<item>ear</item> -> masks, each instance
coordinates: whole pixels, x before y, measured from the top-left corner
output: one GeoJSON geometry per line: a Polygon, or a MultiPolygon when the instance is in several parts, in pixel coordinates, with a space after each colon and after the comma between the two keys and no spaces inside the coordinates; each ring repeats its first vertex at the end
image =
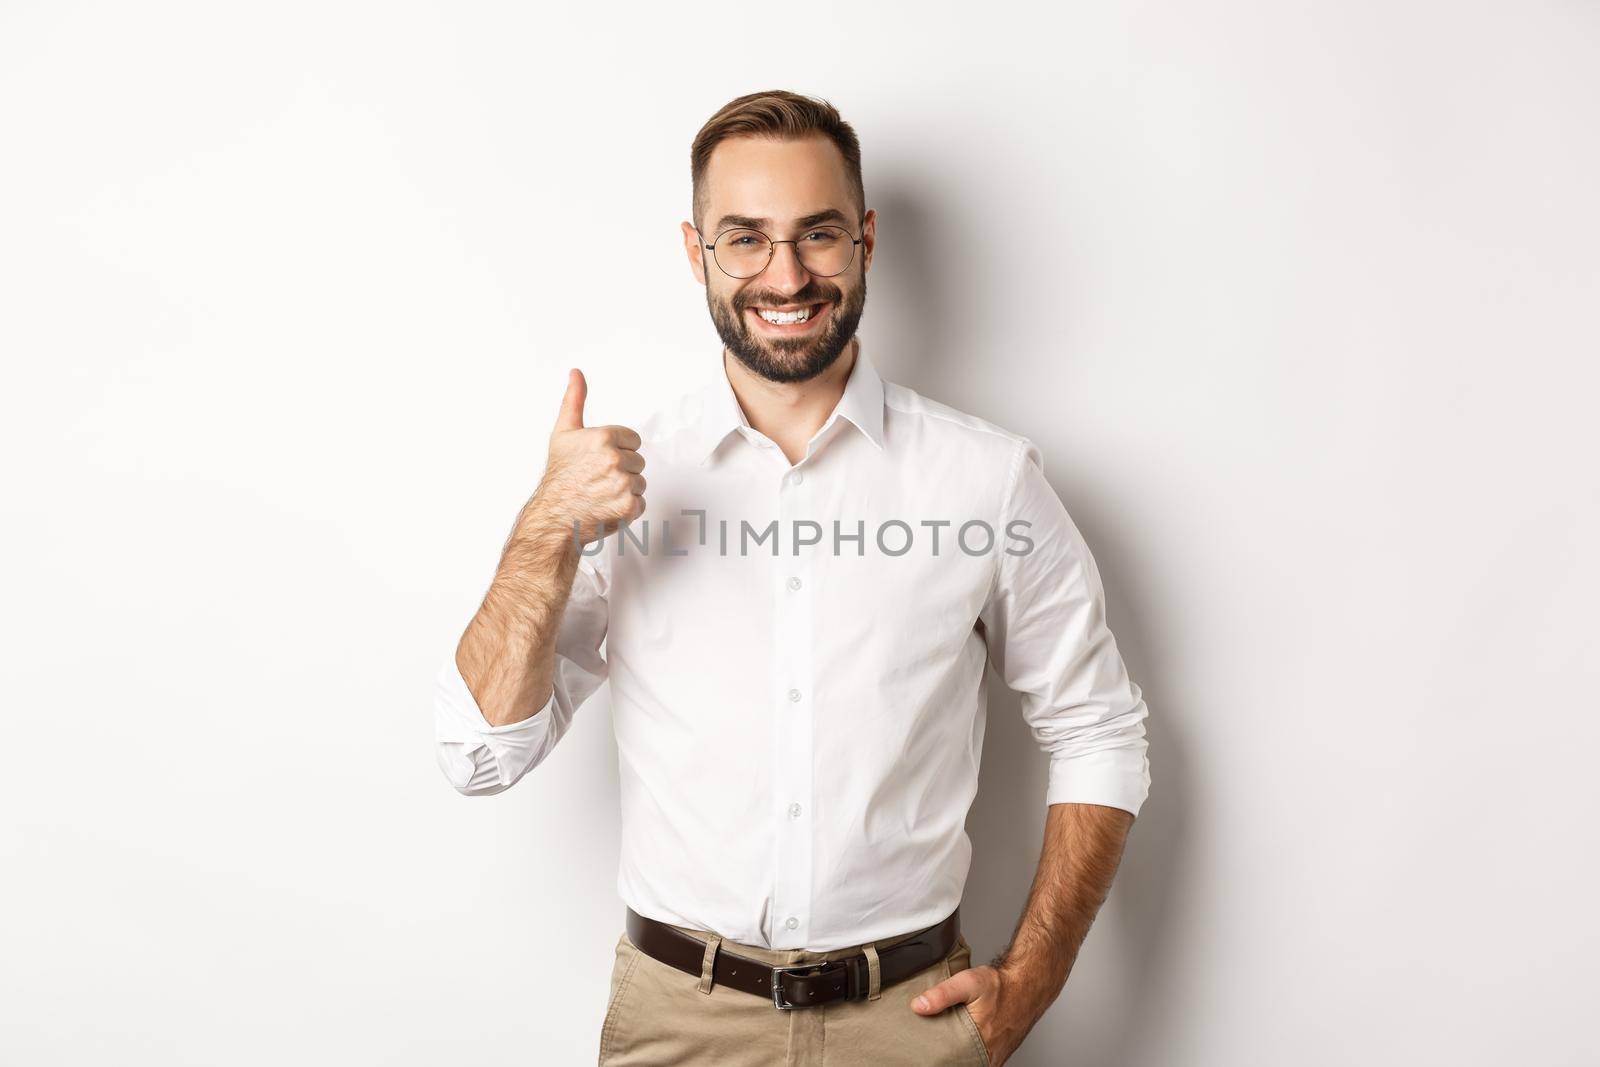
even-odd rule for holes
{"type": "Polygon", "coordinates": [[[681,226],[685,247],[692,273],[701,286],[706,284],[704,257],[705,250],[702,246],[698,233],[691,222],[683,221],[681,226]]]}
{"type": "Polygon", "coordinates": [[[868,210],[864,218],[862,233],[862,246],[863,272],[870,268],[875,246],[876,232],[876,214],[874,210],[868,210]]]}

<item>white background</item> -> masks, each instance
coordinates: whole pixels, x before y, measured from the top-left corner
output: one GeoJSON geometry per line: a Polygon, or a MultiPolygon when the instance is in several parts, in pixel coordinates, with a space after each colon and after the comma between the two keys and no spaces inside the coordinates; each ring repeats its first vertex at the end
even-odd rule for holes
{"type": "MultiPolygon", "coordinates": [[[[617,932],[615,758],[604,689],[544,767],[496,799],[457,796],[433,761],[430,683],[482,593],[513,515],[536,481],[567,366],[587,371],[592,422],[635,421],[716,357],[718,344],[680,248],[692,134],[729,97],[776,86],[828,96],[859,129],[880,238],[862,337],[885,376],[1031,437],[1099,561],[1124,655],[1150,701],[1153,787],[1114,893],[1067,988],[1014,1065],[1565,1064],[1595,1063],[1597,642],[1600,11],[1594,3],[1231,3],[1206,4],[701,6],[4,4],[0,9],[0,404],[4,735],[0,756],[0,1059],[13,1064],[592,1063],[617,932]]],[[[1045,769],[1008,695],[995,694],[964,917],[981,962],[1011,931],[1037,858],[1045,769]]]]}

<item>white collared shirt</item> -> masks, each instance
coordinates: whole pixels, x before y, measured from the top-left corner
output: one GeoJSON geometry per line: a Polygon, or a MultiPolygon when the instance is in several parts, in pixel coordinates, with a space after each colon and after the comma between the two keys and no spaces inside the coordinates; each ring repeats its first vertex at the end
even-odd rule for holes
{"type": "Polygon", "coordinates": [[[1033,442],[881,379],[860,346],[843,397],[796,464],[746,420],[719,361],[711,382],[636,425],[648,465],[645,514],[629,528],[586,547],[559,630],[553,696],[539,713],[516,724],[490,727],[449,655],[434,693],[438,761],[451,785],[469,796],[501,793],[546,758],[586,699],[609,677],[621,783],[620,897],[642,915],[770,948],[836,949],[915,930],[943,920],[960,902],[972,851],[963,825],[977,789],[989,662],[1021,697],[1022,712],[1050,762],[1046,803],[1089,802],[1137,812],[1148,792],[1144,702],[1107,629],[1102,585],[1090,552],[1045,476],[1033,442]]]}

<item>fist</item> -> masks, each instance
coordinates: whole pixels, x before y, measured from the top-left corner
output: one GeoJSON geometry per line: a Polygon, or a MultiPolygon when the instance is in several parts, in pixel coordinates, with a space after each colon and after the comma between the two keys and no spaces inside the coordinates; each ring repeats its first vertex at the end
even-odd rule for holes
{"type": "Polygon", "coordinates": [[[645,509],[644,459],[638,450],[642,440],[634,430],[618,425],[584,427],[583,412],[587,388],[581,370],[570,370],[568,384],[549,443],[547,467],[534,499],[542,514],[560,525],[566,536],[572,536],[576,524],[582,544],[595,541],[615,531],[621,522],[637,519],[645,509]]]}

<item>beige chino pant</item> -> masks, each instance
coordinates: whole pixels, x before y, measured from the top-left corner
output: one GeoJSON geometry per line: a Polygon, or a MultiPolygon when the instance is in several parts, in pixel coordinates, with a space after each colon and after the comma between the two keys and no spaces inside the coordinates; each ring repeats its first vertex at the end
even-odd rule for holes
{"type": "MultiPolygon", "coordinates": [[[[639,952],[624,932],[616,943],[608,1006],[600,1037],[600,1067],[665,1067],[669,1065],[715,1065],[719,1067],[857,1067],[985,1067],[990,1062],[976,1025],[964,1004],[928,1018],[915,1013],[909,1005],[914,997],[970,965],[971,949],[963,936],[947,958],[863,1001],[846,1001],[779,1011],[769,999],[710,982],[709,968],[698,978],[639,952]]],[[[833,951],[775,950],[726,941],[700,930],[675,925],[677,930],[724,950],[772,965],[826,962],[865,952],[876,977],[875,953],[912,935],[902,935],[833,951]]]]}

